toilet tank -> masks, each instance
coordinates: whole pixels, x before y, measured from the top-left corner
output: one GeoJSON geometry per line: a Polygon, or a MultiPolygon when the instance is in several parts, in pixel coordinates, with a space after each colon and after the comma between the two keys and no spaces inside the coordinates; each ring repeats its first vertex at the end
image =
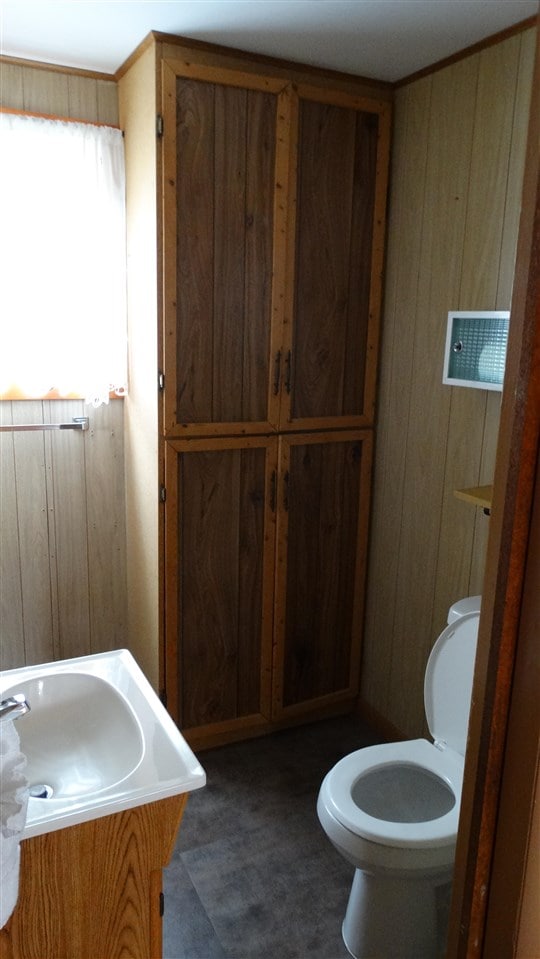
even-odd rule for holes
{"type": "Polygon", "coordinates": [[[481,606],[481,595],[461,599],[452,604],[448,612],[447,622],[449,625],[455,622],[464,615],[471,613],[479,613],[481,606]]]}

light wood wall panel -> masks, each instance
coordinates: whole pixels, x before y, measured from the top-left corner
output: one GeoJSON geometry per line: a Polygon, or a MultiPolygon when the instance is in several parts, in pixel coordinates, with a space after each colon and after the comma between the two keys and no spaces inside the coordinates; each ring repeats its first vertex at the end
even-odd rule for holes
{"type": "Polygon", "coordinates": [[[0,403],[0,424],[70,421],[73,416],[89,415],[89,432],[56,431],[0,433],[1,522],[0,553],[0,669],[89,654],[126,645],[125,513],[123,483],[122,401],[115,401],[96,410],[85,407],[82,401],[4,402],[0,403]]]}
{"type": "MultiPolygon", "coordinates": [[[[65,431],[0,433],[0,669],[92,653],[126,645],[127,594],[126,590],[123,401],[115,401],[95,411],[79,401],[0,402],[1,424],[70,421],[74,416],[89,415],[90,430],[84,433],[65,431]]],[[[118,124],[117,84],[111,81],[1,62],[2,105],[17,109],[118,124]]]]}
{"type": "Polygon", "coordinates": [[[118,125],[118,98],[116,81],[89,77],[78,74],[15,63],[0,61],[1,97],[2,106],[27,111],[61,116],[118,125]]]}
{"type": "Polygon", "coordinates": [[[423,678],[429,651],[445,623],[448,606],[460,597],[481,592],[489,518],[453,496],[453,489],[492,482],[501,394],[442,386],[442,372],[447,312],[451,309],[508,309],[510,304],[534,49],[534,32],[529,30],[399,89],[396,98],[385,308],[383,327],[367,610],[361,686],[362,701],[405,736],[424,735],[423,678]]]}

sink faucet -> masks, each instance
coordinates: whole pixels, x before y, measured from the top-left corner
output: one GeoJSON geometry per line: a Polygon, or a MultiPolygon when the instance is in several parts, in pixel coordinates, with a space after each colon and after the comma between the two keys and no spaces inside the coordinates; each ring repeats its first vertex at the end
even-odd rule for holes
{"type": "Polygon", "coordinates": [[[0,702],[0,723],[9,720],[13,720],[17,719],[30,711],[30,706],[23,693],[17,693],[0,702]]]}

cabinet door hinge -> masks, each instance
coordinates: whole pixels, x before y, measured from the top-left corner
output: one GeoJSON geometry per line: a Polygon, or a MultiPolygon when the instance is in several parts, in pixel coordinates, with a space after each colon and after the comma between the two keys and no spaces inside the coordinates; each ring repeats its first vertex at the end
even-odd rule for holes
{"type": "Polygon", "coordinates": [[[164,893],[160,891],[159,900],[159,914],[161,918],[163,917],[164,913],[164,893]]]}
{"type": "Polygon", "coordinates": [[[165,376],[162,370],[158,371],[158,387],[161,392],[164,390],[165,384],[165,376]]]}
{"type": "Polygon", "coordinates": [[[159,113],[156,117],[156,137],[163,137],[164,128],[163,117],[159,113]]]}
{"type": "Polygon", "coordinates": [[[166,499],[166,489],[164,485],[161,485],[160,488],[159,492],[159,496],[160,502],[165,503],[166,499]]]}

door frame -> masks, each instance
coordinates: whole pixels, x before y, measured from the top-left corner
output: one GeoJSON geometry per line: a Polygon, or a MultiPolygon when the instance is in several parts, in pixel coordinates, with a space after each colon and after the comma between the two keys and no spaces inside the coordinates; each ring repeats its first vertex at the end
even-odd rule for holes
{"type": "Polygon", "coordinates": [[[540,713],[534,675],[538,676],[540,603],[537,580],[540,563],[540,189],[539,141],[540,125],[540,37],[537,32],[537,46],[511,315],[506,375],[503,396],[474,685],[464,779],[447,956],[451,959],[498,956],[502,959],[515,956],[525,880],[525,870],[536,791],[540,713]]]}

